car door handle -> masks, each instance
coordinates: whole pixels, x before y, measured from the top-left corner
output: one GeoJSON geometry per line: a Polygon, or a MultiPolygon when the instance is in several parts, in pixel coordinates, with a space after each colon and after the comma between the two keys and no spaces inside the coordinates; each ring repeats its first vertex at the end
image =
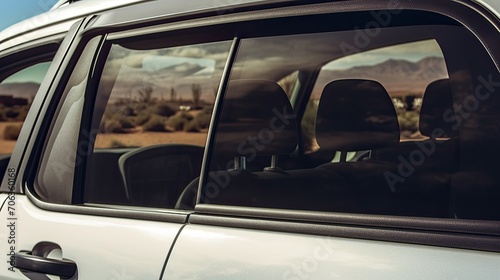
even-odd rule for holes
{"type": "Polygon", "coordinates": [[[36,244],[31,252],[27,251],[21,251],[15,254],[15,267],[22,271],[59,276],[63,279],[71,279],[77,272],[77,265],[73,261],[66,259],[56,259],[48,258],[48,255],[53,251],[57,249],[61,250],[60,246],[52,242],[41,242],[36,244]]]}

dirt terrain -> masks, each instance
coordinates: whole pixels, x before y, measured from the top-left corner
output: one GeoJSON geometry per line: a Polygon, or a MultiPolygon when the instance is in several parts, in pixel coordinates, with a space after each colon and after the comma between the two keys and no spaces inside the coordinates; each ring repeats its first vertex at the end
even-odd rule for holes
{"type": "Polygon", "coordinates": [[[0,122],[0,154],[9,154],[13,151],[16,141],[12,140],[5,140],[4,137],[4,131],[6,126],[11,125],[20,125],[23,123],[21,122],[0,122]]]}
{"type": "Polygon", "coordinates": [[[145,146],[158,144],[175,143],[192,144],[201,146],[205,146],[207,132],[147,132],[125,133],[113,133],[99,134],[96,139],[95,148],[125,147],[145,146]]]}

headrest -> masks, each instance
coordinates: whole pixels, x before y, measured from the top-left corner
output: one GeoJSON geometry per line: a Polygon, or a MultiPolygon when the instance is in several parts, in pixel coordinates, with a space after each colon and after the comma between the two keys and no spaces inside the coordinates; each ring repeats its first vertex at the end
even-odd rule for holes
{"type": "Polygon", "coordinates": [[[234,80],[229,82],[225,95],[223,105],[216,132],[216,152],[236,156],[249,156],[249,154],[262,156],[286,154],[292,153],[296,148],[298,141],[298,135],[296,122],[290,102],[284,90],[274,81],[260,80],[234,80]]]}
{"type": "Polygon", "coordinates": [[[419,130],[422,135],[431,137],[433,129],[441,129],[446,133],[441,137],[451,137],[457,135],[457,130],[452,130],[452,122],[446,122],[444,115],[449,109],[454,115],[453,102],[453,98],[451,89],[449,79],[440,79],[442,80],[437,80],[429,84],[426,89],[423,97],[419,121],[419,130]]]}
{"type": "Polygon", "coordinates": [[[375,149],[394,145],[399,143],[400,131],[396,112],[391,99],[384,87],[376,81],[356,79],[333,81],[326,85],[320,99],[316,123],[316,139],[321,149],[341,151],[354,151],[375,149]]]}

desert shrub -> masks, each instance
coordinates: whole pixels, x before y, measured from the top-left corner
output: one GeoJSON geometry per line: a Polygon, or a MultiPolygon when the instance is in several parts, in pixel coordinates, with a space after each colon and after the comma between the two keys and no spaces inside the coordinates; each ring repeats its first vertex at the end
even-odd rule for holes
{"type": "Polygon", "coordinates": [[[17,140],[21,130],[21,125],[8,125],[4,128],[3,137],[6,140],[17,140]]]}
{"type": "Polygon", "coordinates": [[[186,132],[199,132],[200,130],[200,129],[197,123],[193,120],[192,121],[185,123],[183,129],[186,132]]]}
{"type": "Polygon", "coordinates": [[[167,125],[176,131],[183,131],[185,126],[189,121],[183,118],[179,117],[172,117],[167,120],[167,125]]]}
{"type": "Polygon", "coordinates": [[[145,123],[142,125],[144,131],[149,131],[164,132],[168,130],[165,127],[165,118],[157,116],[153,116],[145,123]]]}
{"type": "Polygon", "coordinates": [[[126,144],[116,139],[111,139],[110,148],[122,148],[129,147],[126,144]]]}
{"type": "Polygon", "coordinates": [[[104,111],[103,119],[106,120],[118,120],[123,117],[123,114],[121,113],[117,110],[110,110],[106,109],[105,113],[104,111]]]}
{"type": "Polygon", "coordinates": [[[103,133],[123,133],[125,132],[119,120],[112,119],[110,120],[106,120],[102,122],[101,121],[100,130],[103,133]]]}
{"type": "Polygon", "coordinates": [[[133,106],[135,111],[138,112],[140,112],[148,109],[149,107],[149,105],[148,104],[139,102],[140,103],[135,103],[133,106]]]}
{"type": "Polygon", "coordinates": [[[134,121],[135,125],[140,126],[144,125],[146,123],[150,120],[151,116],[152,115],[147,112],[141,112],[136,116],[134,121]]]}
{"type": "Polygon", "coordinates": [[[168,117],[172,116],[177,112],[172,107],[165,103],[161,103],[157,105],[156,104],[154,111],[156,114],[161,116],[168,117]]]}
{"type": "Polygon", "coordinates": [[[204,129],[209,127],[211,118],[211,109],[207,110],[208,109],[204,109],[204,110],[195,116],[192,122],[194,122],[199,129],[204,129]]]}
{"type": "Polygon", "coordinates": [[[134,123],[128,118],[126,117],[121,117],[119,121],[122,128],[125,129],[130,129],[135,127],[134,123]]]}
{"type": "Polygon", "coordinates": [[[193,120],[193,118],[189,113],[185,112],[180,112],[174,116],[170,117],[167,122],[167,125],[176,131],[183,131],[189,122],[193,120]]]}
{"type": "Polygon", "coordinates": [[[189,121],[193,120],[193,116],[187,112],[185,112],[183,111],[176,115],[176,117],[178,117],[189,121]]]}
{"type": "Polygon", "coordinates": [[[14,108],[9,108],[4,111],[4,116],[9,119],[15,119],[19,116],[20,112],[14,108]]]}
{"type": "Polygon", "coordinates": [[[418,125],[419,117],[418,112],[412,111],[407,111],[397,117],[400,125],[400,129],[403,131],[407,130],[412,132],[416,132],[418,129],[418,125]]]}
{"type": "Polygon", "coordinates": [[[6,108],[4,107],[0,107],[0,121],[7,121],[7,118],[5,112],[6,112],[6,108]]]}
{"type": "Polygon", "coordinates": [[[126,116],[134,116],[136,115],[135,111],[132,107],[128,106],[124,106],[121,110],[122,114],[126,116]]]}
{"type": "Polygon", "coordinates": [[[22,106],[18,111],[18,115],[16,116],[16,120],[19,121],[25,121],[27,115],[29,110],[29,106],[22,106]]]}

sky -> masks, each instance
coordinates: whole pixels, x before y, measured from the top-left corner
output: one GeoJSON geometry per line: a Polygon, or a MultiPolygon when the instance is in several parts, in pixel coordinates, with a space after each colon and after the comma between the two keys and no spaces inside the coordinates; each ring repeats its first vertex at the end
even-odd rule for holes
{"type": "MultiPolygon", "coordinates": [[[[16,23],[42,13],[50,9],[58,0],[0,0],[0,31],[16,23]]],[[[30,82],[40,83],[43,77],[43,73],[45,73],[50,63],[42,63],[24,70],[3,81],[3,83],[30,82]]]]}
{"type": "Polygon", "coordinates": [[[2,80],[2,84],[11,83],[15,83],[32,82],[40,84],[42,81],[50,65],[50,62],[43,62],[45,63],[40,63],[27,68],[14,74],[3,81],[2,80]]]}
{"type": "Polygon", "coordinates": [[[15,23],[39,14],[44,12],[50,9],[58,0],[0,0],[0,31],[11,25],[15,23]]]}

